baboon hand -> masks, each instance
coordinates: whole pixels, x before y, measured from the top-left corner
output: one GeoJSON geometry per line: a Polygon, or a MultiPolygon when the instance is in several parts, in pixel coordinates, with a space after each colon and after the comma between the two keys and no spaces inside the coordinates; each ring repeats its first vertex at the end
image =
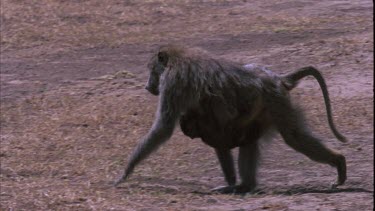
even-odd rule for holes
{"type": "Polygon", "coordinates": [[[120,184],[126,181],[127,178],[129,174],[126,170],[114,183],[115,188],[116,187],[120,184]]]}

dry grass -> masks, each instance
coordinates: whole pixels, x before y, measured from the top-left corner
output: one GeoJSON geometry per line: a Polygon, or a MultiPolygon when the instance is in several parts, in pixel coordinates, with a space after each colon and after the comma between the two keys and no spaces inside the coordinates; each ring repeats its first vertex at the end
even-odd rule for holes
{"type": "Polygon", "coordinates": [[[230,4],[220,0],[198,1],[180,1],[166,0],[132,1],[113,0],[109,3],[101,0],[79,0],[75,1],[49,0],[42,1],[34,0],[3,0],[2,4],[1,25],[1,39],[2,51],[13,49],[20,49],[43,46],[43,53],[47,53],[70,49],[86,48],[100,46],[110,46],[115,47],[125,43],[136,43],[172,41],[177,41],[186,38],[192,39],[215,34],[229,33],[228,26],[230,26],[230,34],[235,35],[245,32],[297,32],[303,30],[325,28],[333,22],[337,24],[344,23],[355,27],[369,20],[349,15],[338,18],[330,16],[299,16],[291,15],[286,11],[272,9],[274,2],[254,2],[251,9],[243,9],[244,1],[232,1],[230,10],[226,7],[230,4]],[[257,9],[264,10],[260,14],[257,9]]]}

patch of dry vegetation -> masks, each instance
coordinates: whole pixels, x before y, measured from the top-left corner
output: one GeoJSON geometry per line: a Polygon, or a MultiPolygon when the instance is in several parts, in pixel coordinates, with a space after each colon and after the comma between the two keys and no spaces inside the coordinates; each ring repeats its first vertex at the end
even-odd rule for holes
{"type": "MultiPolygon", "coordinates": [[[[0,121],[2,126],[0,155],[2,159],[0,179],[2,186],[2,206],[6,207],[38,209],[100,209],[98,210],[148,207],[157,202],[158,206],[173,209],[188,208],[183,205],[188,203],[190,208],[195,206],[199,207],[201,203],[216,203],[221,200],[236,200],[233,196],[210,195],[203,191],[210,189],[213,184],[221,184],[222,180],[213,151],[198,141],[191,141],[177,133],[168,144],[138,168],[132,178],[120,189],[112,188],[111,183],[124,166],[127,157],[140,137],[146,133],[154,117],[156,98],[151,99],[143,95],[125,93],[121,90],[130,90],[134,85],[120,85],[124,83],[112,83],[116,75],[89,82],[91,87],[97,87],[97,89],[87,92],[87,85],[82,82],[72,87],[64,88],[31,97],[16,103],[2,103],[0,121]]],[[[360,133],[364,132],[363,122],[371,123],[372,113],[370,104],[355,105],[353,99],[339,99],[348,106],[338,106],[334,108],[335,119],[340,128],[349,128],[360,133]],[[349,118],[357,121],[345,121],[349,118]],[[356,106],[355,112],[351,106],[356,106]]],[[[308,96],[300,90],[294,94],[309,112],[309,122],[315,126],[316,131],[332,137],[325,120],[324,106],[321,96],[308,96]]],[[[253,200],[258,197],[253,195],[253,200]]]]}
{"type": "Polygon", "coordinates": [[[43,52],[53,52],[61,50],[105,46],[116,46],[126,43],[140,43],[151,42],[156,43],[166,41],[170,42],[180,40],[184,38],[195,38],[224,33],[233,35],[252,32],[296,32],[303,30],[325,28],[333,22],[350,24],[352,26],[369,20],[359,17],[354,17],[349,15],[338,18],[329,16],[294,16],[285,11],[275,10],[273,2],[253,2],[251,7],[244,7],[245,1],[234,1],[228,2],[219,0],[199,1],[181,1],[165,0],[131,1],[114,0],[110,2],[98,0],[69,0],[65,1],[59,0],[47,0],[43,1],[33,0],[3,0],[1,18],[1,39],[2,51],[13,49],[20,49],[43,46],[43,52]],[[262,13],[257,12],[257,9],[263,9],[262,13]],[[231,9],[227,10],[230,3],[231,9]]]}
{"type": "Polygon", "coordinates": [[[216,161],[211,161],[210,156],[206,156],[209,149],[201,150],[202,143],[196,142],[197,146],[189,146],[190,142],[186,142],[182,145],[168,144],[162,154],[158,153],[144,165],[135,172],[135,177],[139,174],[144,176],[125,184],[125,189],[114,189],[111,184],[124,166],[127,157],[140,137],[146,133],[154,116],[156,101],[135,93],[130,94],[136,85],[117,81],[122,72],[110,76],[58,89],[15,102],[1,104],[1,111],[0,122],[2,126],[0,155],[2,159],[0,172],[1,190],[1,207],[6,207],[34,209],[95,209],[104,210],[112,208],[122,209],[141,206],[146,198],[150,201],[161,203],[165,206],[169,204],[179,207],[176,203],[182,199],[189,200],[194,196],[186,190],[180,190],[179,183],[186,187],[190,183],[194,186],[201,186],[186,178],[178,177],[188,173],[191,175],[202,174],[209,169],[216,168],[216,161]],[[154,184],[154,178],[162,178],[162,184],[154,184]],[[198,163],[191,165],[189,160],[201,161],[202,165],[198,163]],[[188,165],[199,170],[191,170],[188,165]],[[95,89],[88,91],[87,86],[95,89]],[[172,170],[167,166],[176,166],[172,170]],[[178,193],[183,195],[173,196],[178,193]],[[186,193],[191,195],[186,198],[186,193]],[[197,159],[197,155],[202,157],[197,159]]]}

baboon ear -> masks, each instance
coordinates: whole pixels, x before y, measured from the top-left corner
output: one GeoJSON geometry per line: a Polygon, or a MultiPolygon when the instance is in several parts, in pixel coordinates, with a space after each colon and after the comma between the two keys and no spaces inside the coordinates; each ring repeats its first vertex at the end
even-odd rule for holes
{"type": "Polygon", "coordinates": [[[165,52],[159,52],[158,55],[158,60],[163,66],[167,66],[168,61],[169,57],[168,59],[168,54],[165,52]]]}

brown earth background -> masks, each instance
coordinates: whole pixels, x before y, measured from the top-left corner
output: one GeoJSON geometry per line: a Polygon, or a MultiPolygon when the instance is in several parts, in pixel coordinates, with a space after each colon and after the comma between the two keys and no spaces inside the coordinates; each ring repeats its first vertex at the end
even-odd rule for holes
{"type": "Polygon", "coordinates": [[[373,2],[368,0],[339,1],[244,0],[240,1],[202,0],[108,0],[1,0],[1,103],[0,196],[1,210],[235,210],[373,210],[373,148],[373,110],[373,2]],[[292,93],[293,99],[305,109],[309,124],[328,146],[341,152],[347,157],[348,179],[345,185],[335,190],[330,190],[330,183],[336,179],[336,170],[326,165],[316,163],[287,147],[279,137],[264,145],[259,175],[259,192],[243,196],[214,194],[208,190],[225,183],[213,150],[198,140],[190,140],[177,129],[171,140],[138,167],[130,179],[119,188],[114,188],[111,184],[123,169],[129,154],[139,139],[147,132],[153,121],[157,100],[143,89],[148,73],[146,62],[157,46],[170,42],[201,47],[219,56],[242,63],[255,63],[266,66],[278,73],[284,73],[310,64],[321,70],[327,82],[331,97],[335,122],[340,130],[350,141],[345,145],[335,139],[328,127],[322,94],[315,80],[307,77],[292,93]]]}

